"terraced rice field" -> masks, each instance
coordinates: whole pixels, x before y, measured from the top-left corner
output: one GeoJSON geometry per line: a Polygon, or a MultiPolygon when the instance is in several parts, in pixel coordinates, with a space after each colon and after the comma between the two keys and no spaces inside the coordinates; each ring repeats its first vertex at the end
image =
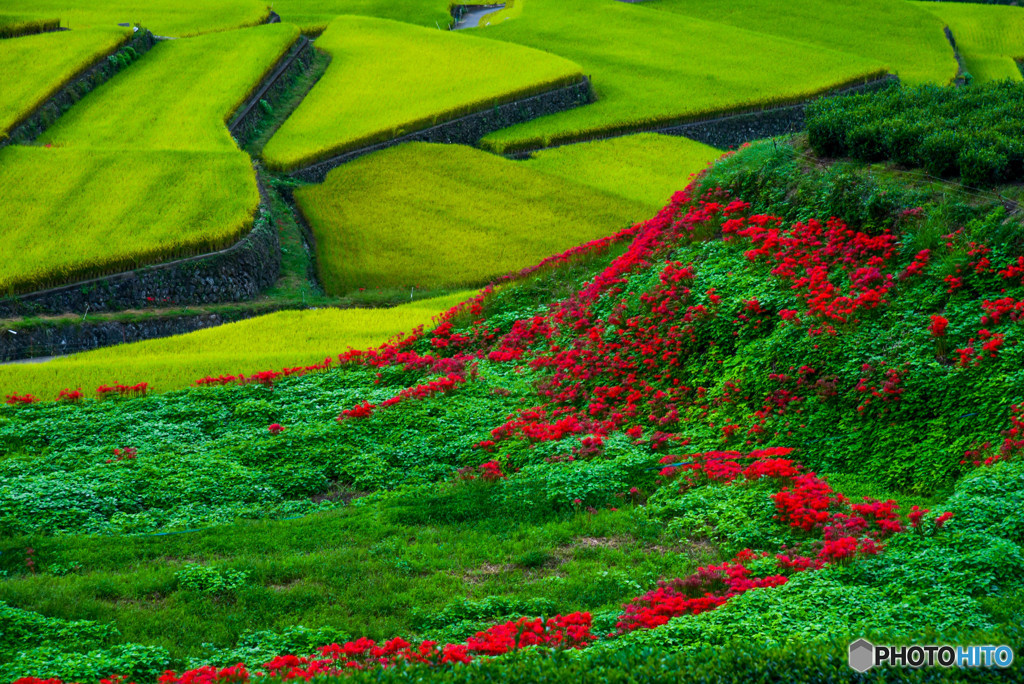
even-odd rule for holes
{"type": "Polygon", "coordinates": [[[31,291],[130,269],[147,264],[229,247],[250,229],[259,198],[248,159],[240,153],[175,151],[51,149],[13,146],[0,150],[0,203],[9,214],[0,230],[5,256],[0,267],[0,293],[31,291]]]}
{"type": "Polygon", "coordinates": [[[589,240],[609,235],[641,219],[649,210],[643,203],[534,171],[524,165],[466,147],[413,143],[374,153],[331,171],[324,184],[297,189],[296,202],[311,226],[316,240],[319,277],[328,293],[342,294],[359,288],[432,288],[480,285],[589,240]]]}
{"type": "Polygon", "coordinates": [[[949,2],[921,2],[912,4],[935,15],[950,27],[967,70],[973,78],[981,82],[1003,80],[1022,81],[1022,76],[1016,60],[1024,59],[1024,9],[1016,6],[953,3],[949,2]]]}
{"type": "Polygon", "coordinates": [[[107,27],[122,23],[139,24],[148,28],[158,35],[182,37],[251,26],[262,23],[268,15],[267,4],[258,0],[218,0],[211,2],[200,0],[4,0],[1,12],[48,19],[58,18],[63,27],[75,30],[98,27],[107,27]]]}
{"type": "Polygon", "coordinates": [[[286,311],[173,337],[106,348],[65,357],[43,363],[0,365],[0,395],[29,392],[45,400],[55,400],[61,390],[79,388],[90,396],[101,385],[149,383],[149,391],[162,392],[187,388],[206,376],[251,375],[260,372],[322,363],[328,356],[335,357],[351,348],[363,349],[378,345],[397,335],[431,323],[434,317],[472,296],[474,292],[458,292],[450,295],[417,301],[389,309],[329,309],[305,311],[286,311]]]}
{"type": "Polygon", "coordinates": [[[548,53],[468,35],[438,31],[387,20],[364,17],[342,17],[333,21],[316,45],[332,54],[332,63],[323,77],[267,144],[262,154],[269,168],[290,171],[339,154],[387,140],[468,114],[581,80],[583,75],[576,64],[548,53]]]}
{"type": "MultiPolygon", "coordinates": [[[[231,138],[224,123],[299,35],[293,25],[274,25],[241,30],[225,41],[219,34],[160,43],[141,60],[86,97],[40,137],[35,147],[10,148],[0,152],[0,194],[4,205],[15,210],[0,232],[12,255],[0,264],[0,290],[7,293],[29,291],[228,247],[248,232],[260,201],[251,162],[231,138]],[[244,67],[225,70],[224,64],[240,64],[244,67]]],[[[73,32],[15,39],[28,41],[78,35],[73,32]]]]}
{"type": "Polygon", "coordinates": [[[956,76],[957,65],[943,31],[943,22],[927,11],[928,7],[960,5],[954,2],[895,2],[891,0],[831,0],[825,5],[819,0],[738,0],[725,4],[711,0],[653,0],[645,6],[790,39],[822,49],[835,50],[882,62],[890,73],[896,74],[902,82],[913,85],[926,83],[946,85],[956,76]]]}
{"type": "Polygon", "coordinates": [[[49,33],[0,40],[0,139],[75,76],[88,68],[104,55],[113,51],[127,39],[128,33],[125,29],[108,27],[81,31],[49,33]]]}
{"type": "Polygon", "coordinates": [[[245,100],[299,36],[298,28],[289,24],[275,24],[236,31],[227,36],[216,34],[187,39],[161,42],[134,66],[101,87],[65,115],[39,139],[41,143],[64,147],[107,149],[123,149],[232,151],[238,150],[225,125],[229,117],[245,100]]]}
{"type": "Polygon", "coordinates": [[[470,32],[551,52],[575,61],[592,80],[599,100],[588,106],[521,124],[485,136],[485,148],[501,153],[654,128],[689,119],[801,100],[838,85],[863,81],[886,71],[886,64],[880,60],[759,32],[752,22],[746,29],[623,2],[590,2],[586,0],[525,0],[520,17],[470,32]]]}
{"type": "Polygon", "coordinates": [[[0,12],[0,39],[15,37],[56,30],[60,24],[59,19],[24,16],[0,12]]]}
{"type": "Polygon", "coordinates": [[[404,0],[398,3],[391,0],[276,0],[273,7],[286,21],[299,25],[304,32],[322,32],[338,15],[353,15],[379,17],[437,29],[447,29],[452,17],[449,12],[449,6],[447,0],[404,0]]]}
{"type": "Polygon", "coordinates": [[[687,184],[693,176],[722,155],[721,151],[689,139],[655,134],[637,134],[628,136],[568,145],[536,152],[524,165],[532,170],[553,175],[631,200],[642,202],[654,211],[664,205],[675,191],[687,184]]]}

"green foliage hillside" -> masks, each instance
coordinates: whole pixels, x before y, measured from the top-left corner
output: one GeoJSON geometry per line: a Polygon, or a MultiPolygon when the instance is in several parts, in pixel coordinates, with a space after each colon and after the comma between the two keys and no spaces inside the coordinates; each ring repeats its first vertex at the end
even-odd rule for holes
{"type": "MultiPolygon", "coordinates": [[[[451,311],[433,328],[375,350],[344,354],[333,369],[247,384],[197,388],[157,396],[43,404],[18,402],[0,409],[1,595],[20,630],[7,637],[8,672],[73,681],[121,673],[149,682],[169,667],[165,682],[236,681],[257,670],[329,675],[377,681],[477,681],[489,677],[575,681],[585,667],[594,680],[668,681],[683,669],[707,681],[749,681],[756,673],[789,672],[810,681],[849,681],[842,648],[859,635],[895,643],[1020,643],[1024,603],[1024,523],[1020,515],[1024,448],[1024,255],[1019,218],[997,201],[877,176],[859,165],[812,163],[800,143],[754,145],[722,160],[651,219],[553,259],[451,311]],[[62,644],[47,636],[61,630],[76,635],[62,644]]],[[[892,681],[938,681],[941,670],[894,671],[892,681]]],[[[1020,675],[1014,671],[970,671],[979,682],[1020,675]]]]}

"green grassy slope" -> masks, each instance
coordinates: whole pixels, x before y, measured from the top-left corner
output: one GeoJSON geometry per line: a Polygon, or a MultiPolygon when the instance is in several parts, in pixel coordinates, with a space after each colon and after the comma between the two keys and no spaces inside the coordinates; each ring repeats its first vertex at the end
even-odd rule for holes
{"type": "Polygon", "coordinates": [[[351,675],[355,681],[470,681],[481,672],[496,679],[579,681],[579,663],[594,664],[595,680],[634,672],[659,682],[702,667],[748,681],[765,668],[845,678],[841,648],[859,634],[884,642],[1019,643],[1024,603],[1024,439],[1024,349],[1015,315],[1024,296],[1019,218],[1006,216],[1000,202],[876,175],[864,166],[807,162],[804,146],[760,144],[719,161],[699,186],[631,234],[630,246],[539,272],[403,346],[340,368],[266,384],[198,389],[137,399],[0,406],[0,554],[2,614],[10,625],[8,672],[91,682],[116,670],[150,683],[165,669],[247,662],[252,671],[279,654],[307,655],[326,642],[363,636],[456,643],[506,619],[587,610],[597,642],[575,657],[530,650],[490,663],[408,671],[401,667],[351,675]],[[647,594],[632,607],[660,611],[634,632],[623,627],[621,602],[647,594]],[[177,531],[219,523],[235,524],[177,536],[96,538],[87,535],[177,531]],[[70,626],[61,620],[84,618],[104,624],[70,626]],[[251,522],[306,514],[302,520],[251,522]],[[915,522],[912,505],[930,509],[915,522]],[[674,669],[658,670],[666,652],[674,669]]]}

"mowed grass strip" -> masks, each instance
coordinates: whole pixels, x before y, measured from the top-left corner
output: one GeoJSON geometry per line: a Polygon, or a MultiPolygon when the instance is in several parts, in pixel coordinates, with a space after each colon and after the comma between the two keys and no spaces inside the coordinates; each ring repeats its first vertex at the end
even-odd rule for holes
{"type": "Polygon", "coordinates": [[[139,24],[159,35],[172,36],[190,36],[208,32],[222,31],[260,24],[269,14],[268,3],[260,0],[3,0],[3,12],[40,17],[59,17],[63,26],[77,31],[86,28],[115,26],[120,23],[139,24]]]}
{"type": "Polygon", "coordinates": [[[317,46],[331,53],[332,61],[325,75],[266,145],[263,155],[269,167],[275,170],[293,170],[353,150],[429,127],[474,112],[581,80],[583,75],[577,65],[560,57],[523,47],[477,37],[367,17],[346,16],[337,18],[317,41],[317,46]]]}
{"type": "Polygon", "coordinates": [[[577,62],[592,79],[598,99],[595,103],[514,126],[485,136],[484,146],[498,152],[530,149],[642,130],[715,114],[745,111],[802,100],[828,89],[883,74],[884,62],[787,39],[736,27],[612,0],[527,0],[519,17],[468,32],[546,50],[577,62]]]}
{"type": "Polygon", "coordinates": [[[736,0],[725,3],[714,0],[652,0],[644,6],[796,40],[825,49],[841,51],[884,63],[887,70],[898,75],[903,83],[947,85],[956,75],[957,63],[943,31],[943,22],[916,5],[947,4],[951,3],[915,3],[893,0],[736,0]]]}
{"type": "Polygon", "coordinates": [[[101,275],[124,271],[141,265],[224,248],[235,242],[250,228],[259,200],[251,164],[244,153],[127,150],[113,151],[11,146],[0,151],[0,203],[5,215],[0,231],[4,257],[0,262],[0,293],[8,294],[31,291],[101,275]]]}
{"type": "Polygon", "coordinates": [[[304,32],[323,32],[333,19],[341,15],[352,15],[367,16],[390,19],[437,29],[446,29],[452,20],[449,8],[450,3],[446,0],[405,0],[398,2],[391,0],[276,0],[273,4],[274,10],[281,16],[283,21],[299,25],[304,32]]]}
{"type": "Polygon", "coordinates": [[[81,389],[89,396],[101,385],[149,383],[151,390],[161,392],[185,388],[208,376],[247,374],[315,364],[353,348],[364,349],[381,344],[401,333],[408,333],[418,326],[430,324],[433,318],[473,296],[474,291],[463,291],[387,309],[331,309],[279,312],[243,321],[172,337],[99,349],[41,363],[0,365],[0,396],[28,393],[45,400],[55,400],[62,389],[81,389]]]}
{"type": "MultiPolygon", "coordinates": [[[[104,55],[113,51],[127,40],[128,32],[121,27],[50,33],[0,40],[0,139],[74,77],[87,69],[104,55]]],[[[0,37],[6,29],[0,18],[0,37]]]]}
{"type": "Polygon", "coordinates": [[[917,2],[911,3],[933,14],[950,27],[967,70],[977,82],[1005,80],[1022,81],[1022,74],[1015,60],[1024,57],[1024,8],[1010,6],[954,3],[944,2],[917,2]]]}
{"type": "Polygon", "coordinates": [[[632,200],[642,202],[653,211],[667,204],[673,193],[685,187],[693,176],[722,155],[720,150],[686,138],[646,133],[568,145],[539,151],[523,164],[532,170],[553,175],[632,200]]]}
{"type": "Polygon", "coordinates": [[[238,150],[224,123],[254,90],[299,36],[298,28],[288,24],[274,24],[224,33],[159,43],[139,62],[99,88],[67,113],[41,137],[40,142],[61,146],[91,147],[112,149],[215,150],[238,150]]]}
{"type": "Polygon", "coordinates": [[[464,146],[413,143],[370,154],[331,171],[324,184],[299,188],[294,195],[315,236],[319,277],[327,293],[341,294],[360,288],[435,288],[480,285],[589,240],[609,235],[650,214],[647,205],[534,171],[520,164],[464,146]]]}

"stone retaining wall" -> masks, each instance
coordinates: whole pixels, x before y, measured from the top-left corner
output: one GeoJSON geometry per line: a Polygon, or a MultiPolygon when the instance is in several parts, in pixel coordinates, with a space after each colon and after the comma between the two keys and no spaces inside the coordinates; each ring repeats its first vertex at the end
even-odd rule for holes
{"type": "Polygon", "coordinates": [[[222,251],[145,267],[136,270],[33,293],[0,299],[0,317],[15,317],[47,314],[101,312],[166,305],[202,304],[252,299],[263,289],[276,282],[280,269],[280,248],[276,229],[272,226],[268,215],[264,213],[255,222],[253,230],[238,243],[222,251]]]}
{"type": "Polygon", "coordinates": [[[213,313],[157,318],[131,322],[112,321],[84,322],[78,320],[50,325],[41,325],[16,331],[0,328],[0,362],[52,356],[60,356],[119,344],[172,336],[249,318],[264,312],[239,311],[228,314],[217,314],[213,313]]]}
{"type": "Polygon", "coordinates": [[[474,145],[486,134],[545,115],[564,111],[592,101],[593,94],[589,80],[585,78],[580,82],[498,106],[390,140],[348,152],[290,173],[294,178],[321,184],[330,170],[363,155],[407,142],[425,142],[474,145]]]}
{"type": "Polygon", "coordinates": [[[253,94],[230,120],[228,127],[232,136],[242,145],[254,134],[263,114],[259,103],[263,100],[271,101],[280,96],[288,86],[293,76],[309,67],[313,59],[313,50],[311,41],[303,35],[261,83],[253,94]]]}

